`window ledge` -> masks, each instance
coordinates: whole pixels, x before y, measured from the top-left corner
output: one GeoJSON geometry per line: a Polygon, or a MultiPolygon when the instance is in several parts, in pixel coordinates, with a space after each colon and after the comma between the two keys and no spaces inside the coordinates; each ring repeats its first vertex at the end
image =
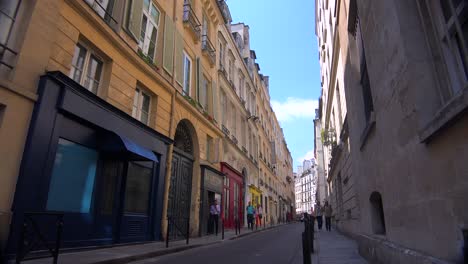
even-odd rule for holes
{"type": "Polygon", "coordinates": [[[366,126],[363,131],[360,138],[360,150],[362,151],[365,145],[370,134],[373,130],[375,126],[376,121],[375,118],[375,113],[373,112],[371,112],[370,117],[367,121],[366,126]]]}
{"type": "Polygon", "coordinates": [[[468,110],[468,87],[464,87],[466,88],[459,94],[453,98],[435,114],[434,118],[427,123],[426,125],[419,133],[420,143],[427,143],[446,128],[455,122],[462,114],[468,110]]]}

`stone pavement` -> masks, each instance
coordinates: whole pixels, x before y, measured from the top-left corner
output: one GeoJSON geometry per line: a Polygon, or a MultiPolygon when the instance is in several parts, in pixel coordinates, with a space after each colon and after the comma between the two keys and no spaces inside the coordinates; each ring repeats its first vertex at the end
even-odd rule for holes
{"type": "MultiPolygon", "coordinates": [[[[116,264],[127,263],[133,261],[160,256],[199,247],[211,245],[223,242],[221,232],[218,236],[212,235],[194,238],[190,238],[188,246],[185,240],[174,241],[170,241],[169,248],[166,249],[165,242],[160,241],[141,244],[137,244],[122,246],[117,246],[105,248],[82,251],[77,252],[61,253],[58,260],[58,264],[116,264]]],[[[226,230],[224,241],[236,239],[247,235],[252,234],[280,226],[279,224],[274,226],[264,228],[260,226],[257,230],[251,231],[246,228],[241,228],[241,235],[236,235],[234,230],[226,230]]],[[[48,264],[52,263],[52,258],[39,258],[25,261],[21,263],[28,264],[48,264]]],[[[8,263],[15,263],[12,261],[8,263]]]]}
{"type": "Polygon", "coordinates": [[[357,245],[355,241],[333,230],[329,232],[323,229],[320,231],[315,231],[315,241],[314,239],[315,252],[312,256],[312,264],[367,264],[368,262],[363,258],[359,255],[357,245]]]}

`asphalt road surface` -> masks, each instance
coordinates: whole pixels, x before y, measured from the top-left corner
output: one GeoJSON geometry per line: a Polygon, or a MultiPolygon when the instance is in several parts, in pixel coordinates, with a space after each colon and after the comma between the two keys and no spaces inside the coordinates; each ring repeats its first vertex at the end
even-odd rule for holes
{"type": "Polygon", "coordinates": [[[293,223],[250,235],[231,241],[225,241],[221,243],[209,246],[198,248],[160,257],[134,262],[133,264],[204,264],[257,264],[261,263],[276,264],[297,264],[302,263],[302,254],[301,233],[304,229],[303,223],[293,223]]]}

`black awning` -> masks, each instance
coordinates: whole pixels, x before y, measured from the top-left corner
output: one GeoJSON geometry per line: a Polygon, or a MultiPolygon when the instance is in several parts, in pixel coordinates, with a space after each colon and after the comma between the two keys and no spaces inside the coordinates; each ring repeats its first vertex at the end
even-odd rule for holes
{"type": "Polygon", "coordinates": [[[100,141],[101,149],[105,151],[114,152],[120,152],[124,151],[129,153],[132,159],[139,160],[150,160],[155,162],[159,162],[158,158],[151,150],[144,147],[140,145],[128,138],[117,133],[113,131],[106,130],[106,133],[103,134],[100,141]]]}

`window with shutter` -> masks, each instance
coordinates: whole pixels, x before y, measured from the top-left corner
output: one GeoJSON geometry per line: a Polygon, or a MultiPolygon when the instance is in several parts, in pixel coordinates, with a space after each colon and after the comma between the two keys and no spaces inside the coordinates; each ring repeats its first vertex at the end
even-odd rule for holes
{"type": "Polygon", "coordinates": [[[163,63],[163,67],[167,72],[168,74],[172,75],[174,66],[173,64],[174,52],[174,24],[170,17],[167,14],[165,17],[165,25],[164,30],[165,28],[164,37],[164,46],[163,63]]]}
{"type": "Polygon", "coordinates": [[[185,61],[183,47],[183,38],[179,31],[177,29],[175,32],[175,77],[177,82],[181,85],[183,85],[184,77],[184,65],[185,61]]]}
{"type": "Polygon", "coordinates": [[[135,40],[139,40],[141,35],[142,16],[143,12],[143,0],[132,0],[129,5],[130,5],[129,16],[128,21],[127,28],[132,35],[135,39],[135,40]]]}

